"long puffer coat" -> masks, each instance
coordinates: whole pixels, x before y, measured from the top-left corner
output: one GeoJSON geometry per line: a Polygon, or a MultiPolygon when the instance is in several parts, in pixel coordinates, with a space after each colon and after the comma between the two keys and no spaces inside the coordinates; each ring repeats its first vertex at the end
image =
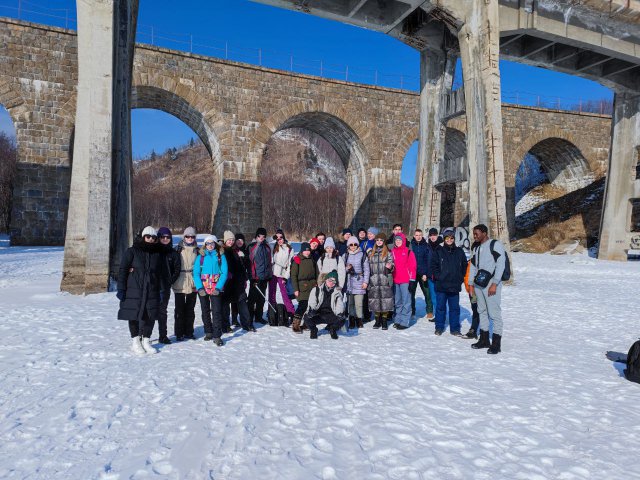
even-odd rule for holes
{"type": "Polygon", "coordinates": [[[119,269],[117,287],[119,291],[125,291],[125,298],[121,301],[117,319],[140,322],[146,309],[150,320],[156,320],[158,316],[161,290],[165,295],[169,294],[169,274],[166,270],[166,265],[162,252],[162,245],[155,243],[147,243],[141,238],[136,238],[132,247],[128,248],[123,257],[119,269]]]}
{"type": "Polygon", "coordinates": [[[370,282],[368,288],[368,300],[369,310],[373,312],[392,312],[394,308],[393,278],[392,273],[394,267],[393,262],[393,257],[386,247],[385,249],[375,249],[369,257],[370,273],[370,282]],[[391,270],[386,267],[387,263],[391,263],[391,270]]]}
{"type": "Polygon", "coordinates": [[[361,288],[363,283],[369,283],[370,269],[368,260],[365,254],[358,248],[355,253],[347,252],[344,256],[345,265],[347,270],[346,290],[348,294],[362,295],[366,294],[366,289],[361,288]],[[348,267],[349,263],[353,267],[350,271],[348,267]]]}

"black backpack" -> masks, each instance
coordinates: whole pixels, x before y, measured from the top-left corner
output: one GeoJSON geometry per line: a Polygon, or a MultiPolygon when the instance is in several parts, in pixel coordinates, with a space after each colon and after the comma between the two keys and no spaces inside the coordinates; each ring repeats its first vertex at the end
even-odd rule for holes
{"type": "MultiPolygon", "coordinates": [[[[504,282],[509,280],[511,276],[510,260],[508,254],[505,254],[505,264],[503,273],[501,279],[504,282]]],[[[497,240],[493,239],[495,240],[491,240],[490,246],[490,250],[493,256],[495,262],[501,255],[495,251],[494,247],[497,240]]]]}
{"type": "Polygon", "coordinates": [[[631,347],[628,353],[627,358],[627,367],[624,371],[624,374],[627,379],[633,382],[640,383],[640,340],[637,340],[631,347]]]}

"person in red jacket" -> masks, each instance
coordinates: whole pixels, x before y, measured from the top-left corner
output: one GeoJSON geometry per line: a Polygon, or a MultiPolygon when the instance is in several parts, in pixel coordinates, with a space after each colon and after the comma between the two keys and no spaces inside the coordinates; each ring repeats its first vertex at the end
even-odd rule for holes
{"type": "Polygon", "coordinates": [[[393,277],[394,281],[395,301],[395,307],[394,328],[401,330],[408,328],[411,318],[411,296],[409,288],[410,281],[415,281],[416,277],[417,264],[415,255],[407,246],[406,236],[401,232],[393,236],[393,247],[392,252],[394,264],[393,277]]]}

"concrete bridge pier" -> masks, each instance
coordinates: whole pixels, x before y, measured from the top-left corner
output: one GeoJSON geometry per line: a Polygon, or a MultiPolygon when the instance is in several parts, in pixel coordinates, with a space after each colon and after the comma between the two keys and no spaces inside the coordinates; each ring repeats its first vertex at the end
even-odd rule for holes
{"type": "Polygon", "coordinates": [[[464,82],[467,125],[467,151],[469,162],[469,193],[470,227],[482,222],[487,225],[491,236],[500,239],[509,249],[509,239],[505,201],[505,183],[504,179],[500,73],[499,68],[499,7],[498,0],[469,3],[465,22],[458,34],[464,82]]]}
{"type": "Polygon", "coordinates": [[[78,81],[73,160],[61,290],[73,293],[90,293],[103,292],[108,288],[110,274],[115,275],[120,255],[131,242],[130,161],[130,99],[133,56],[138,0],[77,0],[78,33],[78,81]]]}
{"type": "MultiPolygon", "coordinates": [[[[447,50],[442,46],[422,50],[420,58],[421,64],[420,120],[419,129],[419,148],[417,164],[415,193],[412,208],[411,228],[427,228],[440,225],[440,207],[441,197],[440,192],[435,186],[434,172],[436,165],[443,160],[445,151],[445,142],[446,126],[443,121],[440,99],[442,95],[451,92],[457,56],[452,50],[447,50]]],[[[443,39],[447,33],[443,31],[443,39]]]]}
{"type": "Polygon", "coordinates": [[[611,144],[604,202],[601,219],[599,251],[598,255],[600,259],[627,261],[627,249],[640,249],[640,232],[638,232],[638,212],[633,210],[639,207],[636,200],[640,197],[640,175],[638,170],[640,145],[640,96],[636,93],[617,93],[615,97],[612,124],[611,144]]]}

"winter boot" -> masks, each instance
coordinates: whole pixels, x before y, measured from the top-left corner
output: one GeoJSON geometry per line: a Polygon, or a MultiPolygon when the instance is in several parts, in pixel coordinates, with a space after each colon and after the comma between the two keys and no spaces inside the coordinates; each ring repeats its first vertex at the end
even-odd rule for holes
{"type": "Polygon", "coordinates": [[[137,355],[145,355],[146,353],[141,344],[141,338],[137,336],[132,338],[132,351],[137,355]]]}
{"type": "Polygon", "coordinates": [[[331,327],[329,330],[331,338],[335,340],[339,338],[338,337],[335,327],[331,327]]]}
{"type": "Polygon", "coordinates": [[[318,337],[318,331],[317,327],[313,326],[311,326],[310,329],[310,339],[317,339],[318,337]]]}
{"type": "Polygon", "coordinates": [[[278,312],[270,305],[269,305],[267,318],[268,316],[268,322],[269,326],[277,326],[278,322],[278,312]]]}
{"type": "Polygon", "coordinates": [[[302,334],[302,330],[301,325],[302,320],[301,316],[297,315],[294,315],[292,325],[292,332],[302,334]]]}
{"type": "Polygon", "coordinates": [[[491,346],[491,345],[489,341],[489,333],[488,331],[480,330],[479,341],[471,345],[472,348],[477,349],[487,348],[491,346]]]}
{"type": "Polygon", "coordinates": [[[159,343],[164,344],[170,344],[172,343],[170,339],[168,337],[164,336],[164,337],[159,338],[159,343]]]}
{"type": "Polygon", "coordinates": [[[214,338],[213,341],[214,344],[219,347],[223,346],[224,344],[223,340],[220,338],[214,338]]]}
{"type": "Polygon", "coordinates": [[[213,340],[213,334],[209,333],[206,333],[204,337],[204,341],[209,341],[213,340]]]}
{"type": "Polygon", "coordinates": [[[375,322],[373,326],[373,329],[379,329],[382,325],[382,314],[378,313],[376,313],[375,316],[375,322]]]}
{"type": "Polygon", "coordinates": [[[427,313],[427,320],[430,322],[435,322],[434,314],[432,313],[427,313]]]}
{"type": "Polygon", "coordinates": [[[153,354],[157,353],[154,347],[152,347],[150,343],[150,339],[146,337],[142,337],[141,345],[143,349],[146,354],[153,354]]]}
{"type": "Polygon", "coordinates": [[[501,335],[500,335],[494,333],[492,337],[492,341],[491,345],[487,351],[488,354],[496,354],[500,352],[501,350],[501,335]]]}
{"type": "Polygon", "coordinates": [[[287,313],[283,304],[278,304],[277,307],[277,326],[286,326],[286,317],[287,313]]]}
{"type": "Polygon", "coordinates": [[[364,328],[363,318],[357,318],[356,320],[357,328],[364,328]]]}
{"type": "Polygon", "coordinates": [[[355,329],[356,327],[356,318],[353,316],[349,316],[349,323],[348,330],[351,329],[355,329]]]}
{"type": "Polygon", "coordinates": [[[382,330],[388,330],[388,314],[383,314],[385,313],[381,314],[381,324],[382,330]]]}
{"type": "Polygon", "coordinates": [[[471,327],[467,333],[466,333],[465,337],[468,339],[477,339],[478,337],[476,330],[472,328],[471,327]]]}

